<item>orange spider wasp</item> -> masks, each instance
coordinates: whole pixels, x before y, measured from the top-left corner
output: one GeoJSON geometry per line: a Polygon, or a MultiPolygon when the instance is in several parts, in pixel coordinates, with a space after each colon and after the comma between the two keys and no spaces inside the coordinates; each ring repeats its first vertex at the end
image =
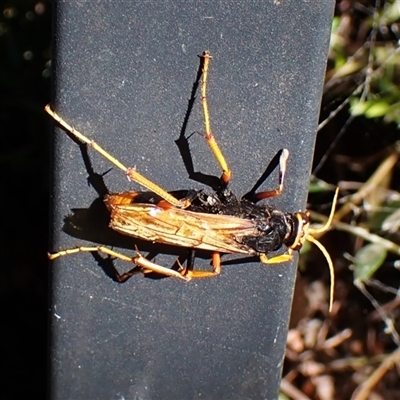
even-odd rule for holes
{"type": "MultiPolygon", "coordinates": [[[[293,251],[299,251],[306,240],[315,243],[326,257],[331,273],[331,306],[334,283],[333,266],[330,256],[320,242],[313,237],[314,233],[322,232],[328,229],[332,221],[334,210],[333,206],[327,223],[320,229],[310,229],[308,212],[287,213],[265,205],[259,205],[258,201],[282,194],[284,179],[289,152],[286,148],[281,151],[279,161],[279,180],[277,189],[258,193],[252,192],[239,199],[228,189],[231,171],[212,133],[206,94],[209,64],[212,57],[209,51],[204,51],[200,57],[202,62],[201,99],[205,131],[205,138],[222,170],[220,181],[220,188],[210,195],[201,190],[191,190],[180,192],[168,192],[142,175],[133,168],[125,166],[96,143],[72,127],[47,105],[45,109],[60,125],[80,141],[91,147],[124,172],[129,179],[147,188],[149,192],[131,191],[106,195],[104,199],[105,204],[110,213],[110,227],[119,233],[152,242],[212,251],[212,271],[196,270],[181,267],[178,271],[158,265],[142,256],[137,249],[134,257],[127,256],[103,246],[79,247],[60,251],[49,255],[50,260],[69,254],[98,251],[119,259],[133,263],[144,273],[149,271],[186,280],[215,276],[220,273],[220,253],[235,253],[259,256],[261,262],[265,264],[283,263],[291,260],[293,251]],[[268,258],[269,253],[285,248],[285,253],[268,258]]],[[[124,275],[124,281],[133,274],[128,273],[124,275]]],[[[339,192],[335,192],[334,205],[339,192]]]]}

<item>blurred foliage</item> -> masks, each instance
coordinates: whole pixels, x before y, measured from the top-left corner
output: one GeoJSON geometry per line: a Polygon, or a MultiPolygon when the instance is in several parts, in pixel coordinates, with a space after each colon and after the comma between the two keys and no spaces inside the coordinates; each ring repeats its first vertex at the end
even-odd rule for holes
{"type": "Polygon", "coordinates": [[[343,14],[334,18],[331,37],[330,58],[334,63],[333,67],[328,74],[336,78],[344,78],[356,74],[361,74],[365,76],[364,87],[362,96],[352,96],[350,100],[350,111],[352,115],[357,116],[363,115],[367,118],[382,118],[386,123],[395,122],[400,128],[400,54],[398,40],[398,35],[400,31],[400,6],[398,1],[385,2],[381,9],[375,9],[372,15],[363,20],[359,28],[360,32],[370,32],[365,42],[355,51],[349,45],[346,26],[348,22],[348,14],[343,14]]]}
{"type": "Polygon", "coordinates": [[[372,243],[364,246],[358,251],[354,257],[354,274],[355,280],[363,281],[370,279],[373,275],[383,263],[386,258],[387,254],[387,250],[379,244],[372,243]]]}
{"type": "MultiPolygon", "coordinates": [[[[349,118],[346,123],[354,118],[361,117],[368,119],[381,120],[383,124],[393,123],[397,125],[397,140],[400,139],[400,58],[400,1],[389,1],[359,2],[355,1],[351,2],[344,1],[338,2],[338,10],[343,12],[335,16],[333,21],[329,56],[330,64],[327,73],[327,89],[340,85],[343,90],[347,84],[349,96],[346,100],[349,104],[349,118]]],[[[386,190],[387,196],[377,196],[370,192],[364,197],[364,208],[360,211],[369,217],[363,221],[363,226],[370,231],[384,231],[382,225],[378,223],[378,216],[384,216],[387,225],[397,210],[398,201],[393,196],[397,197],[400,185],[397,185],[397,192],[389,192],[391,182],[387,177],[392,177],[393,171],[389,168],[375,186],[386,190]],[[370,205],[368,210],[365,206],[370,205]]],[[[362,261],[369,257],[368,271],[374,263],[374,271],[385,262],[386,249],[378,250],[376,244],[367,246],[358,250],[355,257],[356,274],[359,278],[362,261]]]]}
{"type": "Polygon", "coordinates": [[[335,9],[327,69],[309,198],[309,209],[322,212],[311,211],[312,220],[325,223],[331,205],[332,191],[337,184],[340,188],[340,198],[330,232],[317,238],[325,245],[334,261],[336,273],[336,288],[332,313],[327,314],[327,306],[329,279],[325,262],[314,246],[305,246],[300,262],[301,277],[295,291],[292,319],[281,391],[291,398],[314,399],[350,399],[357,400],[371,398],[391,399],[400,398],[400,271],[400,17],[400,0],[338,0],[335,9]]]}

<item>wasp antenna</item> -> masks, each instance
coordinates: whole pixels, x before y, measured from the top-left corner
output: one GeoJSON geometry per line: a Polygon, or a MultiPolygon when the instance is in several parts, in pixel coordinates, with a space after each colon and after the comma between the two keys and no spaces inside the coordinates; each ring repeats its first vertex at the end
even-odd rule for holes
{"type": "Polygon", "coordinates": [[[330,290],[329,312],[331,312],[333,304],[333,300],[335,283],[335,276],[333,263],[331,258],[328,252],[321,242],[320,242],[312,236],[308,235],[306,239],[310,242],[314,243],[320,250],[322,252],[326,259],[328,263],[330,274],[330,282],[331,280],[330,289],[330,290]]]}
{"type": "Polygon", "coordinates": [[[322,227],[318,228],[310,228],[309,231],[310,234],[313,235],[317,233],[322,233],[328,230],[331,225],[335,212],[338,196],[339,191],[339,187],[337,187],[335,191],[335,194],[333,200],[332,206],[328,220],[326,222],[322,227]]]}

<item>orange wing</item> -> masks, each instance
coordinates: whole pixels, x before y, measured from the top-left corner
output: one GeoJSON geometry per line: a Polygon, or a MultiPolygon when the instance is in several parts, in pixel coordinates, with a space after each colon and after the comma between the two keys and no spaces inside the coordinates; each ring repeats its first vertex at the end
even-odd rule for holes
{"type": "Polygon", "coordinates": [[[111,218],[110,227],[123,234],[150,241],[178,246],[230,253],[256,254],[254,250],[241,243],[241,237],[248,235],[257,235],[257,231],[253,221],[232,216],[210,214],[187,211],[173,207],[166,209],[150,204],[116,204],[111,201],[106,203],[111,212],[111,218]]]}

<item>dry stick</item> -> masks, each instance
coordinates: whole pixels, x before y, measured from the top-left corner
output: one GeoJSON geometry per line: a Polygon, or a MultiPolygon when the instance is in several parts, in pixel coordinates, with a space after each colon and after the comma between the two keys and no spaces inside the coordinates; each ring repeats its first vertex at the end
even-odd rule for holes
{"type": "MultiPolygon", "coordinates": [[[[367,229],[341,222],[333,220],[331,227],[337,230],[342,231],[348,232],[369,242],[379,244],[387,250],[397,255],[400,255],[400,246],[393,242],[387,239],[381,237],[375,234],[369,232],[367,229]]],[[[325,221],[327,220],[326,216],[312,211],[310,214],[313,220],[325,221]]]]}
{"type": "MultiPolygon", "coordinates": [[[[359,190],[350,197],[350,200],[345,203],[335,214],[332,221],[332,227],[339,227],[345,230],[347,225],[339,222],[345,215],[351,211],[354,205],[359,203],[370,193],[375,190],[379,183],[385,178],[398,162],[400,155],[400,142],[396,144],[395,148],[392,152],[380,165],[370,178],[361,186],[359,190]]],[[[399,247],[391,242],[381,238],[382,239],[382,243],[385,242],[385,246],[388,250],[393,251],[399,254],[399,247]]],[[[326,221],[326,218],[322,218],[318,213],[311,212],[311,215],[317,219],[326,221]]],[[[368,232],[359,228],[358,228],[356,232],[363,236],[368,232]]],[[[323,232],[315,232],[314,237],[319,238],[326,232],[322,231],[323,232]]],[[[372,242],[377,242],[370,236],[371,239],[366,239],[372,242]]],[[[355,231],[353,228],[353,234],[355,231]]]]}
{"type": "Polygon", "coordinates": [[[383,377],[388,370],[392,368],[396,363],[400,369],[400,346],[393,353],[386,357],[375,371],[370,375],[368,379],[359,386],[352,395],[351,400],[367,400],[372,390],[379,382],[383,377]]]}
{"type": "Polygon", "coordinates": [[[287,380],[286,379],[282,379],[280,388],[281,392],[282,392],[289,397],[294,400],[311,400],[311,399],[294,386],[294,385],[287,380]]]}
{"type": "Polygon", "coordinates": [[[399,159],[400,153],[400,149],[396,148],[381,164],[375,172],[355,194],[351,196],[349,201],[340,209],[335,213],[334,221],[338,221],[342,219],[347,213],[351,211],[353,205],[360,203],[368,194],[375,190],[378,185],[387,175],[394,167],[397,163],[399,159]]]}

